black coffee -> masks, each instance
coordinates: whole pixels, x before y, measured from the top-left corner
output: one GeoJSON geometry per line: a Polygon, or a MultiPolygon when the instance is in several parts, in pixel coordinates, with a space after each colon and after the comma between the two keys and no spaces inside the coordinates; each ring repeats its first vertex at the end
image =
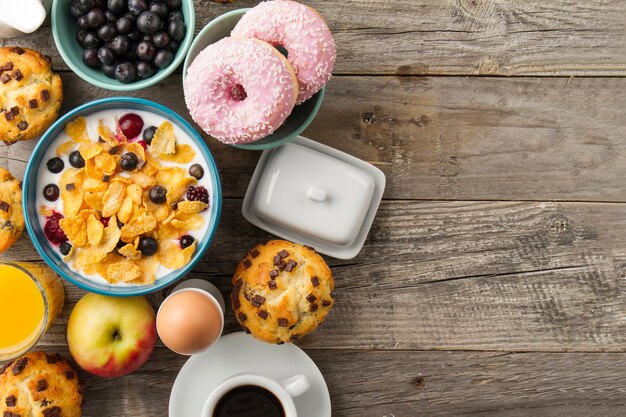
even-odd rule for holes
{"type": "Polygon", "coordinates": [[[229,391],[220,399],[215,408],[213,413],[213,417],[285,417],[285,412],[278,398],[272,393],[266,389],[255,385],[245,385],[233,389],[229,391]]]}

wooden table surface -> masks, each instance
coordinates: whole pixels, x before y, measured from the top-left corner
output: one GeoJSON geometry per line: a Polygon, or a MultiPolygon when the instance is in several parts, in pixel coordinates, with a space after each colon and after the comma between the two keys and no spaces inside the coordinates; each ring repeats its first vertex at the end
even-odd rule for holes
{"type": "MultiPolygon", "coordinates": [[[[385,197],[361,255],[349,262],[327,258],[336,276],[337,302],[325,325],[298,343],[322,369],[331,393],[334,417],[384,417],[452,415],[505,416],[626,416],[626,55],[626,2],[619,0],[342,0],[307,1],[327,19],[338,45],[337,64],[319,115],[304,135],[373,163],[388,175],[385,197]]],[[[242,198],[260,153],[232,149],[210,140],[223,179],[224,210],[215,242],[190,276],[211,280],[227,293],[234,266],[249,246],[272,237],[246,222],[240,214],[242,198]]],[[[80,373],[87,384],[85,416],[166,416],[170,389],[185,359],[159,346],[146,366],[128,376],[108,381],[80,373]]],[[[63,112],[90,100],[116,94],[87,84],[68,70],[55,48],[48,23],[36,33],[2,42],[35,48],[50,54],[66,85],[63,112]]],[[[179,71],[157,86],[133,94],[160,102],[186,116],[179,71]]],[[[67,301],[63,313],[41,345],[68,357],[64,328],[71,309],[84,292],[66,284],[67,301]]],[[[0,148],[0,164],[21,176],[35,141],[0,148]]],[[[241,0],[225,5],[197,0],[197,31],[218,14],[258,2],[241,0]]],[[[39,260],[25,232],[19,242],[0,259],[39,260]]],[[[229,310],[226,333],[239,330],[229,310]]],[[[164,295],[151,296],[156,306],[164,295]]]]}

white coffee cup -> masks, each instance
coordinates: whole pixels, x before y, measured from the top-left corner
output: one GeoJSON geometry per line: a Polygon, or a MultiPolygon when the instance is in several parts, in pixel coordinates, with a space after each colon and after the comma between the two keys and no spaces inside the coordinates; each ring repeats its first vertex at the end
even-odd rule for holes
{"type": "Polygon", "coordinates": [[[230,391],[238,387],[249,385],[257,386],[266,389],[276,397],[282,405],[285,417],[297,417],[297,410],[295,406],[294,399],[305,392],[310,388],[310,384],[307,378],[303,375],[297,375],[278,382],[273,379],[258,374],[250,373],[241,373],[228,378],[215,388],[206,401],[202,411],[201,417],[213,417],[215,409],[221,399],[230,391]]]}

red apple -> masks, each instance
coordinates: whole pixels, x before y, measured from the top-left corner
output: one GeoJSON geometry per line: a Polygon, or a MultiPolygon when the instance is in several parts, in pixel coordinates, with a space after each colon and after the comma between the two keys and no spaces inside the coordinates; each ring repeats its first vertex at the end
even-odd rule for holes
{"type": "Polygon", "coordinates": [[[133,297],[127,298],[111,297],[89,293],[82,298],[75,306],[69,318],[67,329],[67,338],[70,351],[77,364],[88,372],[103,377],[118,377],[132,372],[145,363],[151,355],[157,338],[155,314],[154,309],[144,297],[133,297]]]}

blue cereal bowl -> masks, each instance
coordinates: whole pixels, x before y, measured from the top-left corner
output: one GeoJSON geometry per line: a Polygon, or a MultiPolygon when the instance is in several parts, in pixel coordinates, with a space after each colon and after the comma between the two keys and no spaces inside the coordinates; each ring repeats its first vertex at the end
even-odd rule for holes
{"type": "Polygon", "coordinates": [[[126,97],[114,97],[89,102],[74,109],[56,121],[43,135],[33,151],[27,165],[23,183],[23,209],[27,231],[36,249],[46,263],[59,275],[71,283],[85,290],[100,294],[114,296],[135,296],[154,292],[176,282],[190,272],[196,263],[200,261],[213,239],[220,219],[222,194],[218,171],[213,156],[202,138],[187,121],[167,107],[145,99],[126,97]],[[37,179],[39,168],[47,162],[43,160],[49,148],[68,123],[80,116],[87,116],[95,112],[114,109],[132,110],[150,112],[168,120],[188,135],[199,150],[206,165],[205,179],[209,175],[213,192],[213,200],[209,210],[209,217],[206,234],[199,240],[196,251],[188,264],[180,269],[172,271],[156,280],[153,284],[119,286],[96,282],[72,270],[62,259],[60,252],[46,238],[39,220],[39,208],[37,204],[37,179]]]}

